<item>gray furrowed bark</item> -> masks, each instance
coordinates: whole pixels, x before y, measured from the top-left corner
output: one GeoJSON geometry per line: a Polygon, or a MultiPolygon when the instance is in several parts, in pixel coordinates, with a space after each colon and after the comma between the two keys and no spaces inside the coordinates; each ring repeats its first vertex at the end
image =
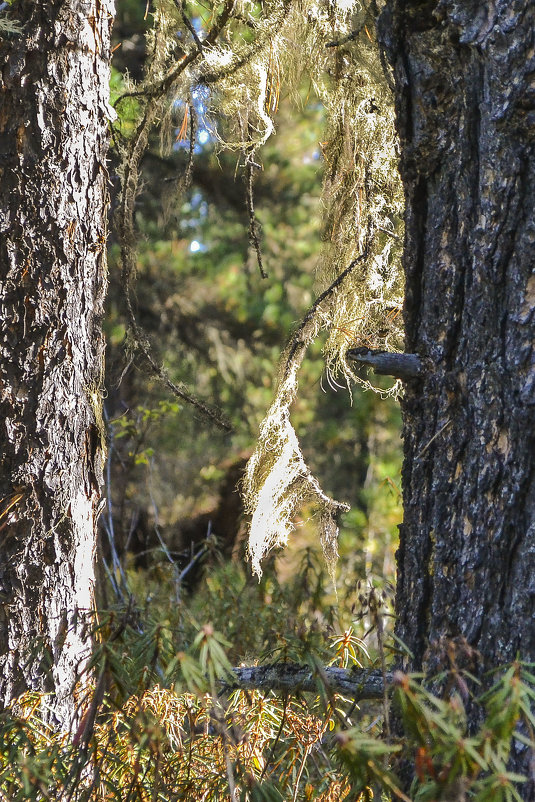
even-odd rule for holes
{"type": "Polygon", "coordinates": [[[104,442],[100,395],[104,347],[101,324],[106,283],[106,209],[108,201],[106,155],[108,149],[110,29],[114,11],[113,0],[17,0],[10,6],[10,16],[23,31],[0,42],[0,342],[2,354],[0,369],[1,452],[0,487],[0,593],[0,700],[5,706],[25,690],[49,691],[52,720],[66,729],[76,716],[76,702],[72,693],[90,650],[90,630],[87,619],[93,609],[95,522],[99,503],[104,442]]]}

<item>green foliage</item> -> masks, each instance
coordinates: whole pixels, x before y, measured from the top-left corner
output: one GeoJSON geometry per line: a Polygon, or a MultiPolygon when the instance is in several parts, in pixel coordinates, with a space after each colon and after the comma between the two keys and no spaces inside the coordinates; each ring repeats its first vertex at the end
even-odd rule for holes
{"type": "Polygon", "coordinates": [[[212,575],[211,601],[227,633],[218,632],[213,623],[196,624],[193,605],[175,607],[163,621],[161,600],[154,599],[144,611],[129,608],[99,615],[92,664],[78,691],[80,716],[74,734],[58,733],[42,722],[47,697],[28,693],[0,716],[0,796],[10,800],[183,800],[316,800],[320,801],[401,799],[419,802],[465,797],[482,802],[520,800],[523,778],[507,771],[512,739],[533,751],[535,683],[532,667],[518,662],[488,678],[489,689],[477,699],[468,693],[469,676],[458,673],[455,667],[434,682],[443,689],[440,695],[419,678],[395,673],[391,715],[398,720],[397,737],[386,733],[381,703],[355,703],[330,693],[317,675],[318,692],[285,697],[264,691],[233,691],[231,667],[261,642],[269,645],[265,657],[272,663],[275,656],[316,665],[322,660],[344,667],[377,664],[377,645],[364,631],[364,618],[332,636],[327,624],[312,637],[290,620],[283,645],[279,629],[273,630],[276,614],[286,616],[285,604],[302,609],[304,623],[318,617],[307,595],[310,586],[282,585],[267,571],[257,596],[246,583],[238,590],[249,615],[232,623],[229,610],[236,609],[236,586],[226,566],[212,575]],[[481,725],[475,733],[466,732],[465,704],[476,705],[481,711],[481,725]],[[412,788],[404,792],[401,776],[413,775],[412,788]]]}
{"type": "MultiPolygon", "coordinates": [[[[470,701],[481,709],[482,722],[478,732],[468,735],[466,727],[466,714],[461,692],[453,689],[445,698],[440,698],[429,691],[418,680],[402,675],[396,677],[396,698],[414,755],[416,775],[413,787],[414,800],[418,802],[451,798],[452,794],[467,793],[478,802],[510,802],[522,799],[517,786],[527,779],[506,770],[513,738],[530,750],[534,748],[533,735],[535,724],[533,705],[535,694],[531,666],[518,662],[501,672],[493,686],[477,699],[470,701]]],[[[467,687],[463,681],[459,687],[464,691],[467,687]]]]}
{"type": "Polygon", "coordinates": [[[124,415],[110,422],[108,426],[109,435],[115,441],[126,438],[133,447],[127,452],[134,465],[149,465],[150,458],[154,455],[154,447],[145,445],[154,429],[159,424],[166,423],[168,428],[169,421],[175,419],[180,410],[179,404],[167,399],[159,401],[156,407],[150,408],[139,406],[128,415],[124,415]]]}
{"type": "MultiPolygon", "coordinates": [[[[120,104],[119,108],[120,112],[115,123],[114,131],[116,136],[123,137],[132,132],[135,123],[138,118],[140,112],[139,101],[134,97],[129,97],[120,104]]],[[[114,107],[119,98],[127,91],[128,85],[124,75],[116,68],[112,64],[110,80],[110,104],[114,107]]]]}

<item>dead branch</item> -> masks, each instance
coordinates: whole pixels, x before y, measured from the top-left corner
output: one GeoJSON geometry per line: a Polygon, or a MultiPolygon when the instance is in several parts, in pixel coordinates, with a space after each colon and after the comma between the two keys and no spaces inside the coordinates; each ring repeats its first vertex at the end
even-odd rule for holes
{"type": "Polygon", "coordinates": [[[233,668],[233,672],[236,678],[236,684],[227,688],[232,689],[274,691],[292,694],[303,692],[317,692],[319,687],[326,686],[330,692],[344,695],[357,701],[364,700],[383,699],[386,679],[387,688],[392,682],[392,676],[389,672],[384,676],[380,669],[346,669],[330,666],[313,671],[310,666],[291,663],[279,663],[269,665],[233,668]]]}

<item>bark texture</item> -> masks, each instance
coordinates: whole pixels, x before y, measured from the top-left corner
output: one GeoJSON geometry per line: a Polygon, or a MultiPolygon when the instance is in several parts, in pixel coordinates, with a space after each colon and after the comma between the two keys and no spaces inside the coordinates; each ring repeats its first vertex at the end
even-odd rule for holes
{"type": "MultiPolygon", "coordinates": [[[[405,299],[406,351],[417,354],[428,369],[418,385],[408,385],[403,402],[404,428],[404,514],[398,558],[397,633],[415,655],[410,668],[433,673],[443,667],[444,639],[464,639],[481,652],[483,667],[502,664],[518,656],[535,661],[535,115],[535,4],[530,0],[449,0],[417,2],[390,0],[379,21],[379,34],[393,71],[401,152],[401,172],[406,192],[405,299]]],[[[524,798],[534,799],[533,785],[523,787],[524,798]]]]}
{"type": "Polygon", "coordinates": [[[112,0],[15,0],[8,12],[22,30],[0,42],[0,467],[0,701],[5,705],[27,689],[50,691],[55,722],[67,728],[77,709],[71,693],[91,647],[87,616],[93,605],[95,523],[99,501],[104,444],[100,396],[104,346],[101,330],[102,305],[106,287],[105,259],[107,190],[106,152],[108,147],[110,30],[114,9],[112,0]]]}

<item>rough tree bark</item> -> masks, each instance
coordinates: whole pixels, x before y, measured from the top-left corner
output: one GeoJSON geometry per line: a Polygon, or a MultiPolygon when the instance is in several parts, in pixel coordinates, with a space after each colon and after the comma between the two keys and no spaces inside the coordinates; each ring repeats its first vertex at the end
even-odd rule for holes
{"type": "MultiPolygon", "coordinates": [[[[403,403],[405,455],[403,473],[404,514],[398,558],[397,634],[415,655],[407,667],[432,673],[441,667],[444,639],[463,639],[480,652],[484,669],[515,659],[535,660],[535,313],[535,4],[530,0],[457,0],[423,1],[389,0],[379,22],[379,35],[393,71],[401,156],[401,173],[406,192],[405,301],[406,351],[419,355],[425,368],[422,378],[408,382],[403,403]]],[[[533,784],[523,787],[524,799],[534,799],[533,784]]],[[[529,774],[520,754],[513,759],[517,768],[529,774]]]]}
{"type": "Polygon", "coordinates": [[[5,706],[26,689],[50,691],[54,722],[67,728],[77,713],[72,692],[90,648],[90,631],[86,620],[93,604],[95,525],[100,496],[103,438],[100,398],[104,346],[101,330],[102,305],[106,287],[105,259],[107,190],[106,152],[108,147],[110,30],[114,9],[112,0],[15,0],[9,8],[9,17],[20,25],[21,33],[4,37],[0,45],[0,351],[0,541],[0,702],[5,706]]]}

